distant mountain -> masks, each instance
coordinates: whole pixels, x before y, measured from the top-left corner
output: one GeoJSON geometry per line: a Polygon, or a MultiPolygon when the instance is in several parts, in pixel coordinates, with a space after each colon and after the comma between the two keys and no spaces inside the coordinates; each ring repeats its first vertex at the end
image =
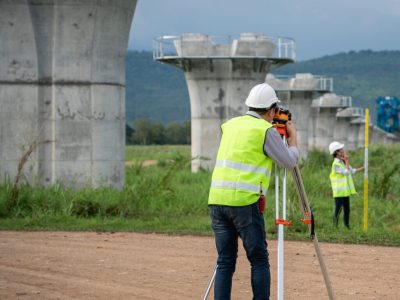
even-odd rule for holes
{"type": "MultiPolygon", "coordinates": [[[[310,73],[316,75],[322,75],[333,78],[334,93],[341,95],[353,97],[353,105],[362,107],[369,106],[374,114],[375,100],[378,96],[400,96],[400,51],[377,51],[366,50],[357,52],[352,51],[294,63],[276,70],[272,73],[279,75],[293,75],[297,73],[310,73]]],[[[140,118],[148,118],[161,123],[182,122],[190,119],[190,108],[188,92],[184,76],[182,71],[174,67],[154,61],[151,52],[128,51],[126,62],[126,116],[128,124],[132,124],[133,120],[140,118]]]]}
{"type": "Polygon", "coordinates": [[[189,98],[185,79],[182,71],[174,67],[153,60],[153,56],[152,52],[144,51],[128,51],[126,59],[126,120],[130,126],[135,119],[144,118],[148,118],[156,122],[167,124],[173,122],[182,122],[190,120],[190,109],[189,98]]]}

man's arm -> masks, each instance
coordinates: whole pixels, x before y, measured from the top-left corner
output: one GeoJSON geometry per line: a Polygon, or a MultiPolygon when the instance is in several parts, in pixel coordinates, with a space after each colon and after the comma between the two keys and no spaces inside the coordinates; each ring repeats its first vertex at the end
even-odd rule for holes
{"type": "Polygon", "coordinates": [[[346,167],[343,163],[343,167],[338,165],[336,165],[334,166],[334,170],[337,174],[341,174],[345,176],[348,176],[350,173],[353,174],[355,173],[351,170],[355,170],[350,167],[352,166],[346,167]]]}
{"type": "Polygon", "coordinates": [[[297,146],[297,142],[296,138],[295,133],[291,140],[289,135],[288,141],[289,148],[283,142],[283,140],[280,135],[275,128],[271,128],[267,131],[264,146],[264,153],[281,166],[288,169],[293,169],[297,164],[299,157],[299,152],[297,146]]]}

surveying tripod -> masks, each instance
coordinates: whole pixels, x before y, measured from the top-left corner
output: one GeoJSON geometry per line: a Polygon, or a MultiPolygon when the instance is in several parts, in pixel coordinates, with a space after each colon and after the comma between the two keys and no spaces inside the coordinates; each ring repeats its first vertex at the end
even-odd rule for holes
{"type": "MultiPolygon", "coordinates": [[[[291,171],[297,194],[301,211],[302,211],[304,217],[300,220],[309,227],[310,237],[313,242],[315,250],[319,263],[329,298],[331,300],[335,299],[327,270],[314,228],[314,217],[310,207],[299,168],[297,166],[291,170],[291,171]]],[[[280,174],[279,169],[275,163],[275,203],[276,207],[275,216],[275,223],[278,227],[278,277],[277,300],[283,300],[284,275],[284,259],[284,226],[290,226],[292,222],[286,221],[286,169],[283,168],[282,173],[282,215],[280,218],[279,203],[279,190],[280,174]]],[[[277,113],[274,117],[274,125],[286,144],[286,139],[287,135],[286,128],[286,123],[292,118],[289,110],[280,107],[277,113]]],[[[202,300],[207,300],[209,294],[215,280],[218,265],[216,264],[203,295],[202,300]]]]}

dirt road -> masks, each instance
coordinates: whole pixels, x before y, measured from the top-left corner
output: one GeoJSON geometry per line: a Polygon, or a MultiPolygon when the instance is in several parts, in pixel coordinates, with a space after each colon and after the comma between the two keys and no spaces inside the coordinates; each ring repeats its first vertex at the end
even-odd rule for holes
{"type": "MultiPolygon", "coordinates": [[[[172,236],[152,234],[120,233],[56,232],[16,232],[0,231],[0,299],[135,299],[139,300],[160,299],[188,300],[201,298],[214,266],[215,253],[212,237],[172,236]]],[[[400,248],[390,247],[375,247],[360,245],[347,245],[320,243],[330,275],[336,299],[400,299],[400,248]]],[[[312,242],[285,242],[285,299],[328,299],[325,287],[312,242]]],[[[234,277],[233,300],[251,299],[248,265],[242,247],[239,253],[238,266],[234,277]]],[[[272,277],[272,292],[271,299],[276,299],[276,241],[269,241],[270,258],[272,277]]]]}

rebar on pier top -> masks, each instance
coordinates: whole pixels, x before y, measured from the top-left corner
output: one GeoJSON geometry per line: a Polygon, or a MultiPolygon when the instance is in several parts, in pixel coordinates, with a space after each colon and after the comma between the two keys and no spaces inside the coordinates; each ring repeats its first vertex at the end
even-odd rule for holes
{"type": "Polygon", "coordinates": [[[270,70],[295,61],[295,42],[288,38],[270,38],[261,33],[242,33],[239,37],[223,36],[213,36],[196,33],[188,33],[180,36],[164,36],[155,39],[153,55],[155,60],[175,66],[184,71],[190,99],[191,115],[192,160],[192,171],[197,172],[200,168],[213,169],[221,133],[220,128],[221,123],[230,118],[244,114],[247,110],[244,102],[250,90],[254,85],[264,82],[266,75],[270,70]]]}

